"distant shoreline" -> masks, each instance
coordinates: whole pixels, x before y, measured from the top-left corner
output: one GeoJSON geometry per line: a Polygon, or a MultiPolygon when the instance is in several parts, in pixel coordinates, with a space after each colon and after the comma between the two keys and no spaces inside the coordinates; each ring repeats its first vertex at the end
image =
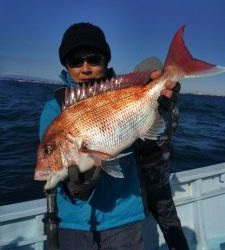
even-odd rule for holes
{"type": "Polygon", "coordinates": [[[62,82],[54,80],[44,79],[39,78],[37,79],[29,78],[31,79],[27,78],[18,78],[4,77],[0,77],[0,81],[11,81],[15,82],[28,83],[40,83],[51,84],[62,85],[62,82]]]}

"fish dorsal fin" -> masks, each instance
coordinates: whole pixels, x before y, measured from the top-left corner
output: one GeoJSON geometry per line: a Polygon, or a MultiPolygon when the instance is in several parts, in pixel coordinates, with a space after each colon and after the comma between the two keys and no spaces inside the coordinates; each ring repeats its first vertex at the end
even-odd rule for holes
{"type": "Polygon", "coordinates": [[[99,82],[97,81],[92,84],[91,83],[89,84],[85,83],[80,86],[76,88],[71,87],[70,90],[66,89],[65,92],[65,101],[62,107],[62,111],[63,110],[84,99],[104,93],[112,90],[124,88],[137,85],[143,85],[147,83],[151,78],[150,77],[152,70],[148,69],[150,70],[141,71],[137,71],[127,74],[121,75],[115,78],[109,79],[111,80],[101,81],[99,82]]]}

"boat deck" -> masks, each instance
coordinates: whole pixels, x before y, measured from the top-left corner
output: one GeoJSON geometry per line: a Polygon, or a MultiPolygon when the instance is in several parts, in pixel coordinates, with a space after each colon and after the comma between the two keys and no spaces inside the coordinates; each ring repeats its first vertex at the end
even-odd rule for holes
{"type": "MultiPolygon", "coordinates": [[[[171,183],[175,202],[182,225],[191,250],[225,250],[225,163],[205,167],[171,174],[171,183]]],[[[0,250],[12,249],[27,250],[41,250],[46,249],[46,236],[42,219],[46,210],[45,199],[37,200],[4,206],[0,206],[0,250]]],[[[162,250],[167,248],[160,230],[151,216],[143,222],[143,235],[145,243],[145,250],[161,249],[162,250]]]]}

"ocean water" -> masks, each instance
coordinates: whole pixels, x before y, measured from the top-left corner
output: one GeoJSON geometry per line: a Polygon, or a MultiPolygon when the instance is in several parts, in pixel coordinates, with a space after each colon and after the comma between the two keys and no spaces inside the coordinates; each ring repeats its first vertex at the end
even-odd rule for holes
{"type": "MultiPolygon", "coordinates": [[[[39,118],[44,105],[45,101],[52,98],[54,89],[60,87],[54,84],[23,82],[18,82],[10,80],[0,80],[0,191],[0,205],[3,205],[40,198],[44,197],[43,192],[43,182],[33,181],[36,152],[39,141],[38,136],[39,118]]],[[[181,171],[201,167],[218,163],[225,162],[225,97],[190,95],[185,94],[180,96],[179,105],[181,116],[179,125],[173,138],[174,149],[171,172],[181,171]]]]}

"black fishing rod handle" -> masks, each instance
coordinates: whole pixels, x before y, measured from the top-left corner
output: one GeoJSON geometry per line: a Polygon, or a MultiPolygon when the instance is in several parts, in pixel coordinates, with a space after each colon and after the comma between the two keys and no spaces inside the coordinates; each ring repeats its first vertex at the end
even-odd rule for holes
{"type": "Polygon", "coordinates": [[[59,250],[58,235],[58,225],[60,220],[57,215],[57,210],[56,203],[55,198],[56,200],[56,194],[54,189],[52,190],[45,191],[46,198],[47,204],[47,211],[45,214],[45,216],[42,221],[44,222],[47,236],[47,249],[50,250],[59,250]]]}

